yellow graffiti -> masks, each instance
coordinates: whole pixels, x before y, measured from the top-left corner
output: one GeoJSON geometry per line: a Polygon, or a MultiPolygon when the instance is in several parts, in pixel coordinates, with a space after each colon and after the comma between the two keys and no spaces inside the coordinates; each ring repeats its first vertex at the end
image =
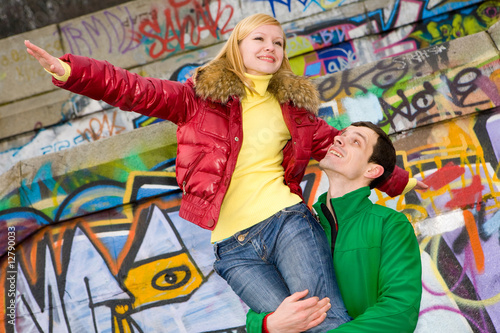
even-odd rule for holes
{"type": "MultiPolygon", "coordinates": [[[[130,333],[134,332],[129,323],[128,318],[122,318],[122,316],[114,316],[113,318],[114,332],[126,333],[130,333]]],[[[119,311],[125,311],[124,313],[128,310],[128,306],[118,306],[114,309],[118,312],[119,311]],[[122,309],[119,308],[122,307],[122,309]]]]}
{"type": "MultiPolygon", "coordinates": [[[[483,149],[474,129],[476,122],[475,118],[464,118],[452,120],[442,124],[435,124],[422,141],[416,133],[415,145],[405,150],[398,151],[398,155],[403,159],[405,169],[409,171],[418,170],[418,174],[424,181],[427,174],[424,170],[430,170],[429,165],[434,165],[436,170],[440,169],[450,161],[454,162],[470,172],[470,178],[463,174],[455,180],[437,189],[430,189],[424,192],[418,192],[421,199],[420,206],[402,204],[398,209],[404,208],[413,212],[428,205],[434,211],[436,216],[441,215],[443,208],[437,202],[438,198],[445,196],[453,197],[453,189],[460,189],[470,186],[473,176],[480,176],[482,187],[481,200],[486,212],[499,209],[498,192],[495,188],[499,181],[497,175],[491,170],[485,158],[483,149]],[[407,156],[420,155],[412,161],[407,156]]],[[[432,261],[431,269],[439,282],[445,295],[458,304],[470,307],[482,308],[500,303],[500,293],[486,299],[478,300],[466,299],[455,294],[448,286],[442,277],[437,265],[439,261],[438,257],[442,235],[437,235],[432,237],[428,236],[419,240],[421,251],[428,250],[432,261]]],[[[475,218],[470,211],[464,210],[464,218],[469,239],[469,245],[473,253],[475,264],[471,268],[471,274],[480,274],[485,271],[483,249],[478,234],[475,218]]],[[[500,80],[500,71],[492,74],[493,78],[500,80]]],[[[427,210],[421,210],[426,215],[427,210]]]]}
{"type": "Polygon", "coordinates": [[[342,4],[343,0],[321,0],[320,3],[320,5],[323,9],[324,10],[332,8],[338,7],[342,4]]]}
{"type": "Polygon", "coordinates": [[[476,11],[481,20],[484,21],[487,27],[490,27],[496,23],[500,18],[500,4],[495,0],[493,1],[487,1],[481,4],[476,11]],[[497,14],[495,15],[488,15],[487,12],[493,12],[497,14]]]}
{"type": "Polygon", "coordinates": [[[454,14],[451,20],[440,23],[433,21],[429,22],[423,30],[418,30],[410,35],[421,42],[420,48],[422,48],[438,44],[477,33],[485,30],[493,25],[499,20],[500,16],[499,14],[491,15],[491,13],[500,13],[500,7],[497,1],[486,1],[477,8],[476,13],[479,18],[479,20],[473,15],[468,15],[464,16],[460,14],[454,14]],[[429,38],[426,32],[427,32],[430,36],[429,38]]]}
{"type": "Polygon", "coordinates": [[[287,43],[286,52],[289,58],[291,58],[304,53],[313,52],[314,48],[309,39],[305,37],[301,36],[294,36],[287,39],[287,43]]]}
{"type": "Polygon", "coordinates": [[[500,86],[500,69],[497,69],[490,74],[489,79],[494,83],[497,88],[497,92],[499,92],[500,93],[498,90],[500,86]]]}
{"type": "Polygon", "coordinates": [[[190,295],[194,291],[202,284],[203,280],[202,275],[194,265],[185,251],[170,258],[160,259],[153,262],[143,264],[130,270],[124,282],[125,287],[135,296],[135,301],[132,307],[137,308],[155,302],[165,302],[190,295]]]}
{"type": "Polygon", "coordinates": [[[127,181],[125,192],[123,196],[123,203],[129,203],[133,200],[133,196],[134,178],[139,176],[156,177],[165,177],[165,179],[173,179],[172,183],[175,183],[175,172],[155,171],[130,171],[129,176],[129,181],[127,181]]]}

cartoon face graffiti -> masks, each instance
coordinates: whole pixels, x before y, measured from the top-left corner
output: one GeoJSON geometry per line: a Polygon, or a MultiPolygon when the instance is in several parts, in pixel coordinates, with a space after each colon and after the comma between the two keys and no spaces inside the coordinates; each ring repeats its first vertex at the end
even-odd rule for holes
{"type": "MultiPolygon", "coordinates": [[[[171,220],[157,207],[153,206],[147,210],[143,232],[145,232],[142,241],[138,246],[137,251],[123,282],[128,291],[134,295],[135,300],[132,306],[135,311],[145,307],[186,301],[205,280],[203,274],[196,265],[177,232],[171,220]]],[[[136,230],[139,235],[141,230],[136,230]]]]}
{"type": "Polygon", "coordinates": [[[158,306],[157,302],[165,304],[185,301],[203,282],[203,277],[201,273],[193,263],[188,253],[182,251],[169,257],[160,259],[157,258],[152,262],[145,263],[131,269],[127,277],[124,282],[126,287],[135,297],[134,308],[144,307],[153,303],[158,306]]]}

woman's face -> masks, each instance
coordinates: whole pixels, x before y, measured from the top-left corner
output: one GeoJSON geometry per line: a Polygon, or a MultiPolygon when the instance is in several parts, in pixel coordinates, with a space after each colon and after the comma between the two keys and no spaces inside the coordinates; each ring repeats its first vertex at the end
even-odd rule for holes
{"type": "Polygon", "coordinates": [[[251,32],[247,37],[240,41],[239,48],[246,71],[246,73],[254,75],[264,75],[276,73],[281,65],[284,55],[284,51],[283,47],[284,43],[283,33],[280,27],[275,25],[262,25],[251,32]]]}

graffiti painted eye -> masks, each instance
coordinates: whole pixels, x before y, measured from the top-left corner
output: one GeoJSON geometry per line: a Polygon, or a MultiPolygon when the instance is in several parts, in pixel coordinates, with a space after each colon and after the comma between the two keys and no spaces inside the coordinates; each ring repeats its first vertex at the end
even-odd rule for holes
{"type": "Polygon", "coordinates": [[[191,271],[187,266],[183,265],[178,267],[173,268],[169,268],[161,271],[154,276],[152,280],[152,284],[153,288],[160,290],[171,290],[179,288],[184,285],[190,280],[191,276],[191,271]]]}
{"type": "Polygon", "coordinates": [[[494,7],[488,7],[483,11],[484,15],[490,18],[496,17],[498,14],[498,8],[494,7]]]}
{"type": "Polygon", "coordinates": [[[172,284],[170,285],[176,284],[176,283],[178,279],[177,274],[173,273],[175,272],[171,272],[167,274],[166,274],[164,279],[167,284],[172,284]]]}

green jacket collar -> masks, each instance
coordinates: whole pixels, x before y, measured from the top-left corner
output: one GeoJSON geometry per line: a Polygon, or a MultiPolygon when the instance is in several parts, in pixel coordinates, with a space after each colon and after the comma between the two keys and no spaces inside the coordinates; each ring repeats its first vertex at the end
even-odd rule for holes
{"type": "MultiPolygon", "coordinates": [[[[367,207],[373,204],[369,198],[371,192],[370,188],[367,186],[358,189],[354,191],[348,193],[341,197],[331,199],[332,206],[335,210],[339,225],[353,217],[363,210],[367,207]]],[[[324,217],[320,207],[321,203],[326,204],[327,191],[319,197],[317,202],[313,206],[313,207],[319,216],[320,219],[324,219],[324,217]]]]}

